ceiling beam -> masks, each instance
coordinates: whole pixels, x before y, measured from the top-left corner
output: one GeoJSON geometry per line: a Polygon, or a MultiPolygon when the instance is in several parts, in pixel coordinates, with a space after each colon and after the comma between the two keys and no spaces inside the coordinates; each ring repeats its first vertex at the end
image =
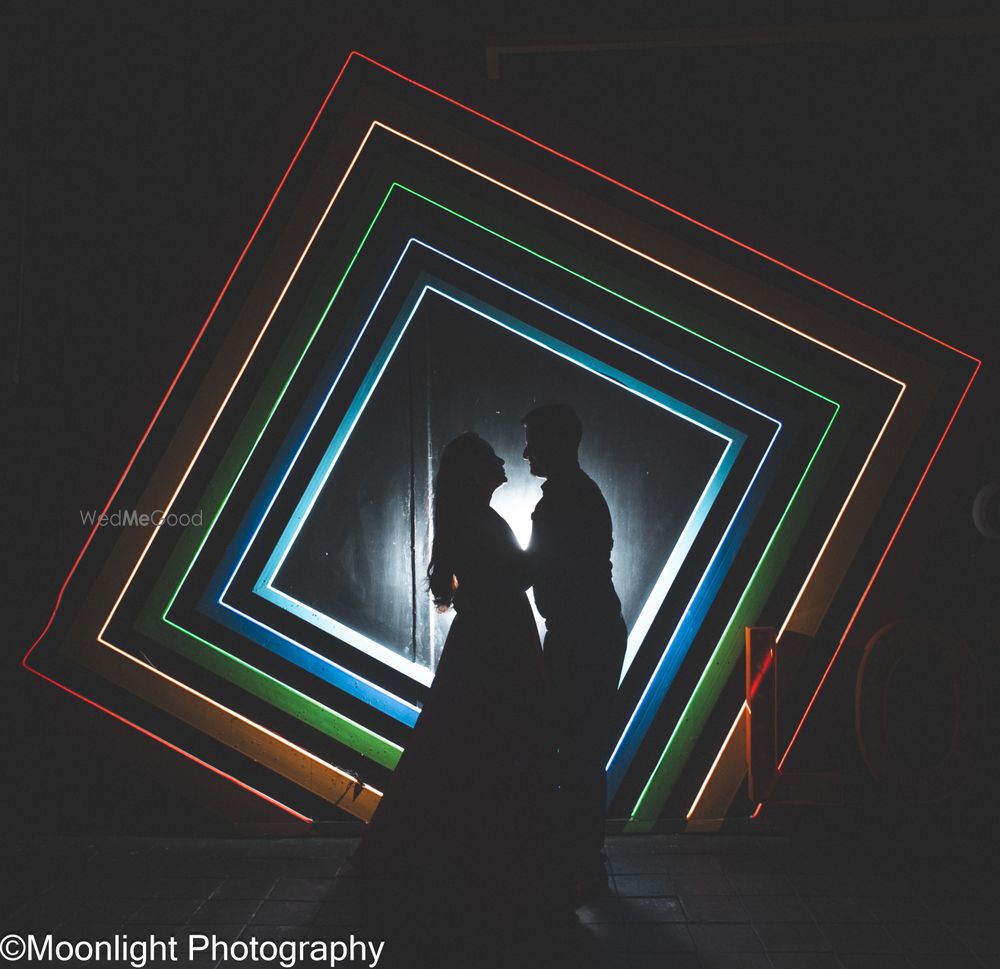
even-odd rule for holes
{"type": "Polygon", "coordinates": [[[1000,15],[900,20],[877,20],[814,24],[725,26],[618,32],[601,32],[512,36],[487,38],[486,49],[487,74],[490,79],[500,79],[500,57],[512,55],[705,48],[760,46],[786,44],[888,41],[923,37],[935,39],[1000,33],[1000,15]]]}

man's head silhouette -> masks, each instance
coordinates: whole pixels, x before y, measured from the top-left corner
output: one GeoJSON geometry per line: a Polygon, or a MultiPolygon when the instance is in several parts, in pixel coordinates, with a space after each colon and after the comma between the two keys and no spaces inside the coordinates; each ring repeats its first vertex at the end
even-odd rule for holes
{"type": "Polygon", "coordinates": [[[578,468],[578,450],[582,435],[582,423],[573,408],[564,404],[551,404],[535,408],[523,417],[521,423],[525,426],[526,445],[522,455],[529,463],[530,473],[535,476],[546,478],[578,468]]]}

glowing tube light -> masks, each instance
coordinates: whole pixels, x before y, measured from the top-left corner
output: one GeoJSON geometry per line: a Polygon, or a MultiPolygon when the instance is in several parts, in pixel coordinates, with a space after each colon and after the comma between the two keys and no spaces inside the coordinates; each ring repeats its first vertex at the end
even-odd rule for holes
{"type": "Polygon", "coordinates": [[[870,591],[876,580],[929,472],[932,465],[966,398],[983,363],[977,360],[976,365],[940,439],[937,444],[918,482],[917,487],[907,504],[874,571],[839,640],[836,648],[817,686],[797,727],[778,764],[778,771],[782,768],[829,674],[831,669],[859,614],[870,591]]]}
{"type": "Polygon", "coordinates": [[[55,686],[122,724],[135,730],[142,735],[195,764],[206,769],[212,773],[284,812],[297,821],[311,826],[313,819],[301,813],[232,775],[222,770],[148,729],[69,687],[38,669],[26,665],[26,668],[47,682],[55,686]]]}

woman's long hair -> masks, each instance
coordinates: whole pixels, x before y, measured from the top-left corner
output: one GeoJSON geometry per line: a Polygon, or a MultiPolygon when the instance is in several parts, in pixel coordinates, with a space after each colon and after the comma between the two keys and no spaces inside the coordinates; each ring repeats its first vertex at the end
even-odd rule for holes
{"type": "Polygon", "coordinates": [[[474,506],[475,492],[475,475],[482,465],[484,450],[490,446],[474,432],[466,432],[449,442],[442,451],[433,491],[433,527],[434,533],[431,556],[427,571],[428,584],[435,603],[440,611],[445,611],[453,604],[457,583],[455,576],[455,553],[457,542],[464,531],[463,523],[474,506]]]}

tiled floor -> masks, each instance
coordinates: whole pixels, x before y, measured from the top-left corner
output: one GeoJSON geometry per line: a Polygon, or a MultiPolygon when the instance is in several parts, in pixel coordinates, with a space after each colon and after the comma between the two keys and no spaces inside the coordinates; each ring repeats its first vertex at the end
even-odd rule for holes
{"type": "MultiPolygon", "coordinates": [[[[545,965],[619,969],[929,969],[1000,968],[996,855],[982,844],[947,842],[804,841],[783,838],[670,835],[610,838],[607,849],[615,894],[577,909],[579,923],[546,940],[545,965]]],[[[213,935],[224,942],[258,940],[362,940],[354,881],[346,863],[356,843],[348,839],[263,840],[51,839],[0,841],[2,935],[52,935],[55,940],[178,938],[177,960],[160,960],[156,965],[281,965],[280,960],[236,961],[244,950],[233,947],[228,962],[202,957],[190,963],[186,949],[191,934],[213,935]]],[[[409,953],[385,949],[380,965],[410,965],[409,953]]],[[[485,960],[468,951],[455,955],[456,963],[474,969],[485,960]]],[[[355,948],[354,959],[337,962],[341,967],[373,964],[355,948]]],[[[515,951],[508,964],[529,964],[515,951]]],[[[510,947],[517,951],[517,939],[506,933],[510,947]]],[[[297,965],[330,965],[302,959],[297,965]]]]}

